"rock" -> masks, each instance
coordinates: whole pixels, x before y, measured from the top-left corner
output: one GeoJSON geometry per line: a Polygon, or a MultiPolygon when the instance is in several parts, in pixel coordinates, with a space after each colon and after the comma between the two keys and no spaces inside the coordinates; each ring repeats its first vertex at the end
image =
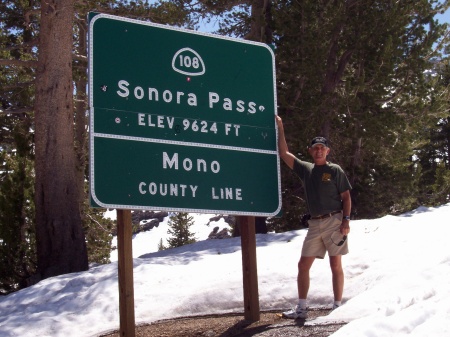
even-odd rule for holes
{"type": "Polygon", "coordinates": [[[211,233],[209,234],[208,239],[220,239],[231,238],[228,229],[224,228],[220,231],[219,230],[219,226],[215,227],[211,233]]]}
{"type": "Polygon", "coordinates": [[[211,222],[216,222],[223,218],[225,222],[229,224],[232,228],[235,224],[235,216],[229,215],[225,215],[221,214],[210,218],[208,224],[207,223],[208,227],[211,222]]]}
{"type": "MultiPolygon", "coordinates": [[[[164,218],[168,216],[168,212],[142,211],[132,211],[131,218],[132,216],[132,222],[133,234],[136,234],[142,232],[148,231],[155,227],[158,227],[160,222],[164,221],[164,218]]],[[[117,236],[117,228],[112,229],[112,235],[117,236]]]]}

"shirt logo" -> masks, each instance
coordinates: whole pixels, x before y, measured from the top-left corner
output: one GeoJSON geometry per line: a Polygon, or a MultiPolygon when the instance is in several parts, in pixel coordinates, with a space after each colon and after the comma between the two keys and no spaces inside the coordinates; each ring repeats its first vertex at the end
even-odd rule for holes
{"type": "Polygon", "coordinates": [[[325,182],[330,182],[331,180],[331,174],[329,173],[323,173],[322,177],[322,181],[325,182]]]}

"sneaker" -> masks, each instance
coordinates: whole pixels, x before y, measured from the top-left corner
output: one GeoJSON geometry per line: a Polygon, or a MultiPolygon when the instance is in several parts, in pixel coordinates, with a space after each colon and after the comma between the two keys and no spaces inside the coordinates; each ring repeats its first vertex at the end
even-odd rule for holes
{"type": "Polygon", "coordinates": [[[306,319],[307,317],[307,309],[304,309],[300,308],[298,305],[292,309],[282,313],[283,317],[291,319],[298,319],[296,318],[306,319]]]}
{"type": "Polygon", "coordinates": [[[341,306],[334,303],[332,307],[332,311],[340,307],[341,306]]]}

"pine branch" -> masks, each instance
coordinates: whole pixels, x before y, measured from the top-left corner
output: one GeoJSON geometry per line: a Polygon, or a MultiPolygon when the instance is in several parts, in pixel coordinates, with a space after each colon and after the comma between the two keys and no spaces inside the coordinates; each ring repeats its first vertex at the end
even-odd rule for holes
{"type": "Polygon", "coordinates": [[[0,109],[0,114],[5,114],[3,115],[10,114],[18,115],[23,114],[29,114],[33,112],[33,109],[30,107],[23,107],[21,108],[14,108],[0,109]]]}
{"type": "Polygon", "coordinates": [[[7,51],[12,51],[24,49],[31,47],[36,47],[38,44],[38,39],[33,39],[33,40],[26,42],[24,42],[19,45],[15,45],[7,47],[3,46],[2,45],[2,50],[7,51]]]}
{"type": "Polygon", "coordinates": [[[4,92],[18,88],[25,88],[29,87],[29,86],[34,84],[34,81],[30,81],[26,82],[21,82],[8,85],[3,85],[1,88],[1,89],[0,93],[4,92]]]}
{"type": "Polygon", "coordinates": [[[24,61],[26,60],[5,59],[0,59],[0,66],[13,66],[30,67],[35,68],[38,66],[38,62],[34,60],[30,60],[24,61]]]}

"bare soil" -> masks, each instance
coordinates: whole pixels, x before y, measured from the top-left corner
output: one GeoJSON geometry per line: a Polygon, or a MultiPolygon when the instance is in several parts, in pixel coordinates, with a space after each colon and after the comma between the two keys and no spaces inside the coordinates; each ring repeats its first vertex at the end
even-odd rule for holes
{"type": "MultiPolygon", "coordinates": [[[[278,312],[262,312],[259,321],[253,322],[245,320],[243,314],[228,314],[178,318],[159,321],[148,324],[136,326],[135,337],[238,337],[275,337],[306,336],[325,337],[329,336],[345,324],[318,325],[312,326],[305,325],[305,320],[300,319],[296,320],[292,320],[281,318],[278,312]]],[[[321,316],[327,315],[330,310],[320,309],[315,310],[310,310],[308,320],[321,316]]],[[[111,333],[98,336],[101,337],[120,337],[119,330],[111,333]]]]}

